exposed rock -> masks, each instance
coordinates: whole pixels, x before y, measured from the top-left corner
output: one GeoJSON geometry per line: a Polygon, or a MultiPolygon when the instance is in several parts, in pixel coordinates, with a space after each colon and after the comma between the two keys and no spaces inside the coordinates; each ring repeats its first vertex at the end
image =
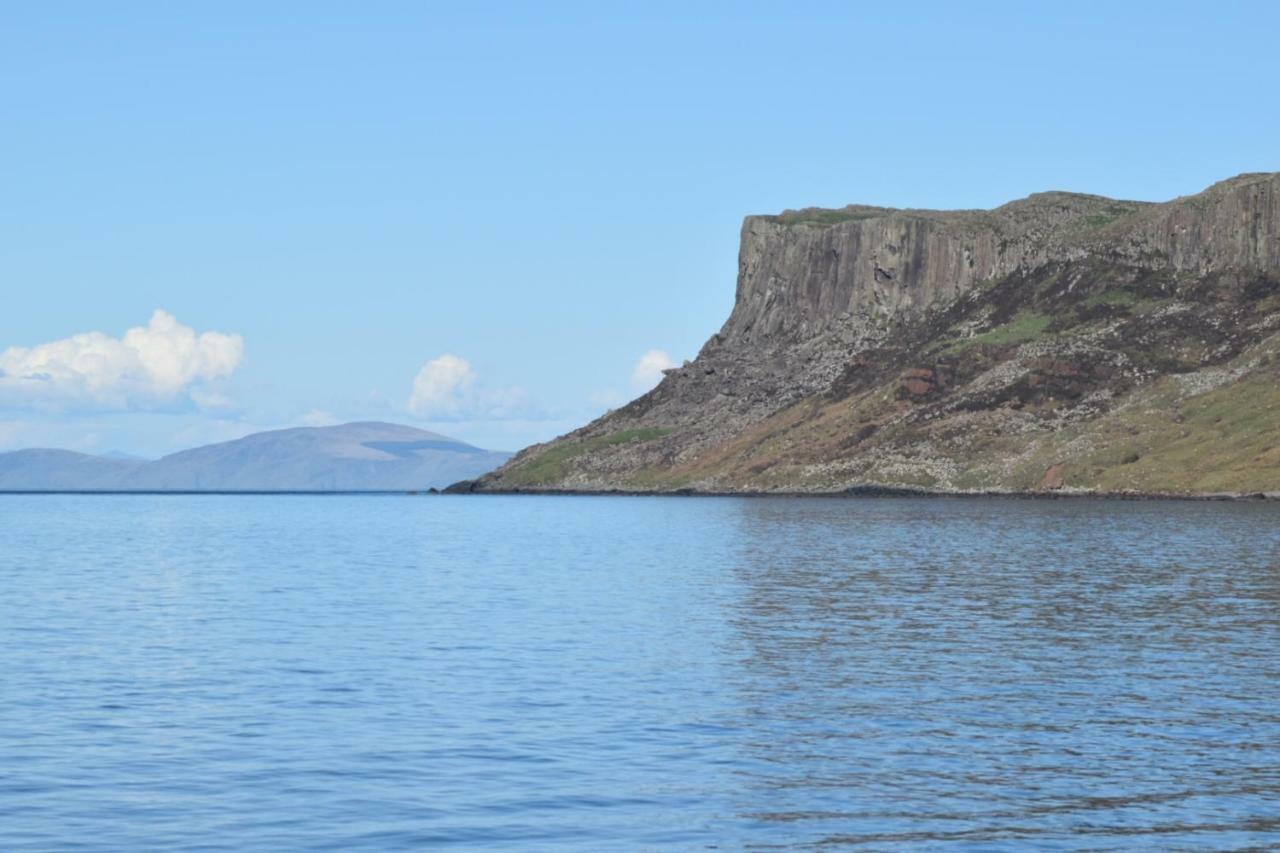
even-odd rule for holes
{"type": "Polygon", "coordinates": [[[1059,192],[1041,193],[990,211],[895,210],[861,206],[747,217],[743,224],[736,299],[731,316],[691,363],[669,371],[655,390],[557,441],[527,449],[474,488],[841,491],[865,487],[954,491],[1050,489],[1070,464],[1073,488],[1180,492],[1275,491],[1280,485],[1280,442],[1260,412],[1280,402],[1275,366],[1280,354],[1280,174],[1252,174],[1224,181],[1195,196],[1154,204],[1059,192]]]}
{"type": "Polygon", "coordinates": [[[1039,484],[1040,490],[1059,490],[1063,488],[1065,484],[1066,465],[1063,463],[1057,463],[1052,465],[1045,471],[1044,475],[1039,484]]]}
{"type": "Polygon", "coordinates": [[[914,397],[923,397],[936,388],[933,378],[933,371],[925,369],[916,369],[905,374],[901,382],[903,391],[914,397]]]}

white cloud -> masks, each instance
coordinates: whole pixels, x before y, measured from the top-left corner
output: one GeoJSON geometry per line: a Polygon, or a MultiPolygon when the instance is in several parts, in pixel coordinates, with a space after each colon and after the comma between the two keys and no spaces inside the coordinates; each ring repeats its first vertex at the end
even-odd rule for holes
{"type": "Polygon", "coordinates": [[[663,370],[673,368],[678,366],[672,358],[664,351],[656,349],[651,349],[640,358],[633,369],[632,378],[632,383],[635,388],[646,391],[657,385],[663,378],[663,370]]]}
{"type": "Polygon", "coordinates": [[[408,408],[415,414],[424,417],[452,417],[461,414],[477,375],[468,360],[451,354],[444,354],[424,364],[415,378],[408,408]]]}
{"type": "MultiPolygon", "coordinates": [[[[197,333],[163,310],[155,310],[148,325],[131,328],[119,339],[100,332],[89,332],[28,348],[12,346],[0,353],[0,405],[56,411],[76,410],[99,411],[166,408],[182,402],[196,402],[193,385],[230,376],[243,359],[243,340],[239,335],[216,332],[197,333]]],[[[225,399],[213,393],[202,398],[219,404],[225,399]]]]}
{"type": "Polygon", "coordinates": [[[452,354],[444,354],[424,364],[415,378],[408,405],[409,411],[423,420],[457,421],[472,420],[503,420],[521,418],[537,418],[539,414],[523,389],[516,387],[489,388],[480,383],[478,374],[466,359],[452,354]]]}

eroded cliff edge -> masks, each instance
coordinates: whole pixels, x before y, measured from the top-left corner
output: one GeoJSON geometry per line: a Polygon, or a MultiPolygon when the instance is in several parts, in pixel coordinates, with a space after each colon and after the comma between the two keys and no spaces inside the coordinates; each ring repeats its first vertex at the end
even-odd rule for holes
{"type": "Polygon", "coordinates": [[[730,317],[694,360],[669,373],[654,391],[566,436],[522,451],[504,467],[461,490],[799,491],[834,492],[875,486],[943,491],[1134,491],[1177,494],[1280,491],[1280,173],[1239,175],[1195,195],[1157,204],[1058,192],[1037,194],[990,211],[897,210],[862,206],[748,217],[743,223],[736,302],[730,317]]]}

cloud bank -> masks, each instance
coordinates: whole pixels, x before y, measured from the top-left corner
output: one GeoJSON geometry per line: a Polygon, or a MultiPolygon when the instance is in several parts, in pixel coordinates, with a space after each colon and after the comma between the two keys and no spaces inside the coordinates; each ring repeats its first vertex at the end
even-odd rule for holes
{"type": "Polygon", "coordinates": [[[148,325],[131,328],[119,339],[100,332],[90,332],[31,347],[11,347],[0,353],[0,406],[51,411],[114,411],[159,409],[214,400],[221,406],[224,400],[215,394],[201,393],[198,384],[230,376],[242,362],[244,345],[240,335],[215,332],[197,333],[164,310],[155,310],[148,325]]]}
{"type": "Polygon", "coordinates": [[[657,385],[663,379],[663,370],[673,368],[678,366],[675,362],[665,351],[657,349],[651,349],[640,358],[633,369],[631,384],[638,390],[647,391],[657,385]]]}

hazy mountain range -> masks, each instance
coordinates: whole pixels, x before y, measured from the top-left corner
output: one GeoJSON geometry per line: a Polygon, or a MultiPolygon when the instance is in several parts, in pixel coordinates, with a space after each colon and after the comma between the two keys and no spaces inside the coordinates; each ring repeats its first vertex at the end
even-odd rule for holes
{"type": "Polygon", "coordinates": [[[58,449],[31,449],[0,453],[0,491],[412,491],[444,486],[461,479],[478,476],[505,462],[510,453],[484,450],[434,432],[389,423],[359,422],[336,426],[285,429],[257,433],[237,440],[189,449],[153,461],[116,454],[98,456],[58,449]]]}

